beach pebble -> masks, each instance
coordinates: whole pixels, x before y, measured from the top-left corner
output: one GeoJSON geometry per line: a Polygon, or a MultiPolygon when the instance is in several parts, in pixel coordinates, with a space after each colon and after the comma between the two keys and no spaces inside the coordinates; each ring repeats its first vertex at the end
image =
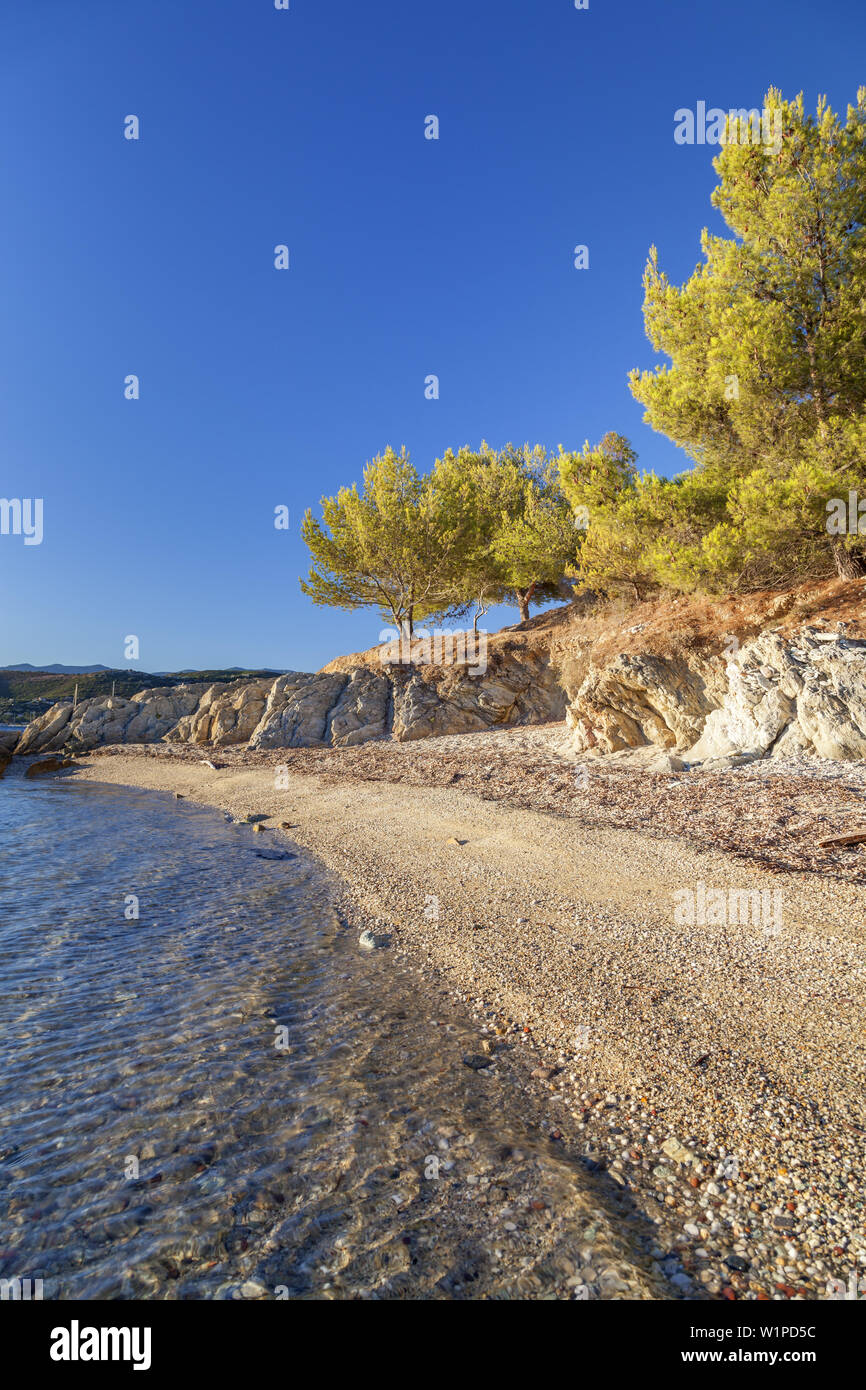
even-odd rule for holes
{"type": "Polygon", "coordinates": [[[662,1151],[670,1158],[679,1163],[687,1163],[693,1160],[694,1156],[692,1152],[683,1145],[675,1138],[671,1137],[662,1144],[662,1151]]]}

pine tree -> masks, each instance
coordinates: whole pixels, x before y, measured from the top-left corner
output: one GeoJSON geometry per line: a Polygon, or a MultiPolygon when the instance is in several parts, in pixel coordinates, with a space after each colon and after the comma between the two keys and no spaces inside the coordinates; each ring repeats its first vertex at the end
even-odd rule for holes
{"type": "Polygon", "coordinates": [[[411,636],[414,622],[445,613],[454,603],[458,578],[472,537],[463,495],[439,485],[433,475],[419,476],[404,447],[398,455],[391,447],[365,466],[361,492],[355,484],[321,500],[322,522],[315,520],[311,510],[306,511],[301,533],[313,556],[308,580],[300,580],[302,589],[315,603],[353,610],[371,606],[400,629],[405,623],[411,636]]]}
{"type": "Polygon", "coordinates": [[[779,143],[751,143],[743,129],[729,122],[724,146],[713,164],[721,180],[711,199],[733,233],[731,238],[702,233],[703,262],[681,289],[670,284],[652,247],[644,279],[646,328],[654,347],[672,360],[654,372],[631,373],[631,388],[653,427],[680,444],[696,463],[706,507],[704,516],[682,508],[696,488],[689,475],[655,487],[655,501],[668,503],[686,524],[685,535],[672,534],[670,554],[654,556],[659,579],[688,586],[754,585],[791,576],[837,572],[847,577],[866,572],[866,541],[858,534],[829,534],[827,510],[850,490],[866,493],[866,87],[842,122],[821,99],[815,117],[805,114],[802,96],[789,103],[774,89],[765,98],[765,118],[779,143]]]}
{"type": "Polygon", "coordinates": [[[472,543],[464,554],[458,589],[464,611],[474,603],[481,609],[493,603],[516,604],[522,621],[529,619],[531,607],[571,593],[566,577],[573,568],[578,544],[571,510],[560,486],[557,467],[541,445],[517,447],[509,444],[497,452],[484,442],[476,452],[465,447],[456,453],[450,450],[434,466],[434,477],[462,495],[455,509],[471,516],[472,543]]]}

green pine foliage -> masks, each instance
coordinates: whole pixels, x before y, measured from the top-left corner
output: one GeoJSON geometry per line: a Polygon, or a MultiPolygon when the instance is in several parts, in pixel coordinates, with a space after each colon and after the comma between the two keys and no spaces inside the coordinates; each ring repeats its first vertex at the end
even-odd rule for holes
{"type": "Polygon", "coordinates": [[[623,524],[643,534],[652,577],[660,586],[709,590],[747,588],[810,576],[866,574],[866,542],[859,534],[829,535],[827,504],[853,490],[866,497],[866,89],[862,88],[843,121],[821,100],[815,117],[804,112],[802,96],[790,103],[772,89],[763,103],[770,129],[781,136],[777,144],[741,142],[743,132],[731,127],[714,166],[721,180],[711,199],[733,234],[728,237],[702,233],[703,262],[682,288],[669,284],[653,247],[644,276],[646,329],[653,347],[671,360],[654,371],[631,373],[631,392],[646,408],[646,421],[680,445],[694,461],[694,470],[668,482],[655,481],[628,498],[623,524]]]}
{"type": "Polygon", "coordinates": [[[484,443],[479,450],[448,451],[425,476],[417,473],[404,448],[399,454],[389,448],[365,467],[361,491],[356,484],[322,500],[322,521],[307,511],[301,531],[314,559],[307,579],[301,581],[302,590],[317,603],[349,609],[372,607],[397,626],[467,613],[474,605],[481,613],[492,603],[515,603],[526,618],[530,607],[561,594],[565,573],[574,565],[577,543],[572,513],[560,487],[556,468],[540,447],[495,451],[484,443]]]}
{"type": "Polygon", "coordinates": [[[361,491],[355,483],[332,497],[322,498],[322,522],[306,511],[301,533],[314,558],[307,581],[301,580],[301,588],[315,603],[347,609],[376,608],[384,620],[400,626],[443,614],[453,605],[456,578],[463,570],[471,540],[468,517],[460,493],[444,485],[433,475],[418,475],[404,447],[399,454],[389,448],[365,466],[361,491]]]}
{"type": "Polygon", "coordinates": [[[462,492],[473,538],[456,584],[455,612],[465,611],[473,604],[482,612],[493,603],[518,606],[522,621],[529,617],[531,607],[572,593],[565,577],[574,570],[578,545],[573,515],[560,484],[557,464],[540,445],[518,447],[508,444],[498,453],[483,442],[479,450],[448,451],[434,466],[434,476],[462,492]]]}
{"type": "Polygon", "coordinates": [[[427,475],[418,474],[405,451],[387,450],[365,467],[363,482],[322,501],[322,520],[307,512],[302,533],[312,553],[311,571],[302,588],[315,602],[350,608],[373,607],[396,624],[483,611],[493,603],[513,603],[526,620],[532,606],[578,591],[631,593],[638,599],[663,591],[730,592],[837,574],[852,579],[866,570],[866,461],[866,87],[842,120],[821,100],[814,116],[773,88],[764,100],[764,130],[748,130],[730,119],[714,166],[720,180],[711,198],[730,235],[702,234],[702,261],[682,287],[670,284],[652,247],[644,276],[644,318],[649,341],[668,361],[652,371],[632,371],[629,384],[650,425],[681,447],[693,466],[672,479],[637,472],[635,451],[622,435],[610,432],[595,446],[551,456],[540,446],[448,450],[427,475]]]}

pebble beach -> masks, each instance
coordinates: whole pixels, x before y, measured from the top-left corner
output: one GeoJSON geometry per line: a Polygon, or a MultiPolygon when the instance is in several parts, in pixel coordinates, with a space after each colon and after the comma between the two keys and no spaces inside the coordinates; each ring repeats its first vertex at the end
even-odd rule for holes
{"type": "MultiPolygon", "coordinates": [[[[865,898],[862,851],[831,855],[822,866],[790,869],[798,849],[793,835],[751,857],[726,837],[726,825],[760,816],[765,843],[807,803],[817,819],[850,826],[866,790],[864,775],[847,765],[816,764],[670,779],[611,768],[607,780],[566,758],[561,725],[428,740],[422,749],[383,743],[348,751],[279,750],[279,755],[220,749],[207,759],[189,748],[105,749],[82,762],[74,777],[174,792],[306,847],[331,874],[335,902],[348,931],[373,933],[373,954],[415,974],[421,987],[471,1018],[477,1035],[458,1062],[516,1106],[529,1096],[540,1109],[545,1142],[580,1157],[633,1216],[627,1240],[651,1283],[630,1294],[626,1280],[616,1296],[789,1300],[855,1297],[866,1272],[863,1195],[857,1188],[866,1131],[863,936],[865,898]],[[701,889],[724,893],[774,894],[783,911],[777,923],[677,921],[673,897],[701,889]],[[658,811],[641,830],[615,822],[663,800],[688,797],[701,807],[695,836],[682,834],[680,800],[670,822],[658,811]],[[564,792],[557,804],[514,775],[521,764],[564,792]],[[712,814],[715,795],[719,848],[699,828],[712,814]]],[[[555,1296],[600,1296],[598,1260],[586,1246],[577,1266],[555,1296]]],[[[508,1234],[509,1204],[495,1202],[495,1173],[486,1173],[486,1214],[508,1234]]]]}

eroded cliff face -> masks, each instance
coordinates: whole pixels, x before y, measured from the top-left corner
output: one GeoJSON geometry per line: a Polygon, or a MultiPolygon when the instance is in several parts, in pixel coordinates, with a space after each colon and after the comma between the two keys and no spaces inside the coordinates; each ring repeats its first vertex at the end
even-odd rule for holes
{"type": "Polygon", "coordinates": [[[695,654],[692,659],[621,655],[600,670],[593,667],[570,701],[567,720],[574,733],[574,750],[622,751],[650,744],[677,752],[688,764],[732,757],[816,755],[839,760],[866,759],[866,642],[807,628],[788,640],[771,631],[741,649],[727,660],[695,654]]]}
{"type": "Polygon", "coordinates": [[[596,750],[614,752],[650,744],[666,749],[687,748],[699,738],[706,720],[724,693],[724,677],[712,662],[644,653],[619,653],[603,665],[592,664],[587,675],[569,702],[567,722],[574,731],[574,746],[577,751],[596,750]]]}
{"type": "Polygon", "coordinates": [[[105,697],[81,702],[73,714],[71,703],[56,705],[28,726],[16,749],[17,754],[85,750],[104,744],[173,741],[214,748],[240,743],[256,749],[351,745],[388,736],[400,741],[565,718],[566,697],[548,653],[527,652],[509,656],[498,654],[485,672],[472,675],[468,665],[448,667],[361,664],[340,672],[290,673],[274,679],[139,692],[132,701],[105,697]]]}
{"type": "Polygon", "coordinates": [[[142,691],[130,700],[105,698],[56,705],[28,726],[14,751],[18,754],[87,750],[102,744],[173,741],[214,748],[238,743],[256,749],[351,745],[386,737],[400,741],[567,719],[575,756],[648,752],[673,755],[688,765],[712,765],[745,758],[810,754],[842,760],[866,759],[866,595],[862,581],[833,581],[814,587],[715,602],[681,599],[627,611],[560,608],[489,639],[486,670],[470,665],[384,665],[381,648],[339,660],[317,673],[287,673],[279,678],[142,691]]]}
{"type": "Polygon", "coordinates": [[[139,692],[129,700],[117,696],[97,697],[81,701],[74,709],[71,701],[57,703],[28,725],[15,746],[17,755],[56,751],[68,747],[81,751],[111,743],[144,743],[157,741],[177,725],[179,719],[196,709],[204,693],[213,688],[203,682],[175,687],[148,689],[139,692]]]}
{"type": "Polygon", "coordinates": [[[395,680],[393,735],[400,741],[563,719],[566,711],[566,698],[559,674],[548,653],[522,649],[496,657],[484,675],[471,675],[468,667],[423,667],[416,671],[401,671],[395,680]]]}
{"type": "Polygon", "coordinates": [[[567,719],[576,753],[617,753],[651,747],[674,753],[689,766],[752,758],[812,755],[841,760],[866,758],[866,592],[862,583],[829,582],[821,586],[712,604],[681,600],[645,613],[645,622],[633,623],[634,613],[581,647],[579,642],[561,658],[569,700],[567,719]]]}
{"type": "Polygon", "coordinates": [[[219,683],[206,687],[200,699],[165,735],[176,741],[184,741],[204,745],[223,746],[248,742],[260,719],[266,704],[273,679],[219,683]]]}
{"type": "Polygon", "coordinates": [[[688,756],[692,761],[738,754],[781,756],[808,754],[845,761],[866,759],[866,642],[809,626],[788,639],[770,631],[739,652],[727,666],[728,686],[718,708],[709,714],[701,734],[688,756]]]}

